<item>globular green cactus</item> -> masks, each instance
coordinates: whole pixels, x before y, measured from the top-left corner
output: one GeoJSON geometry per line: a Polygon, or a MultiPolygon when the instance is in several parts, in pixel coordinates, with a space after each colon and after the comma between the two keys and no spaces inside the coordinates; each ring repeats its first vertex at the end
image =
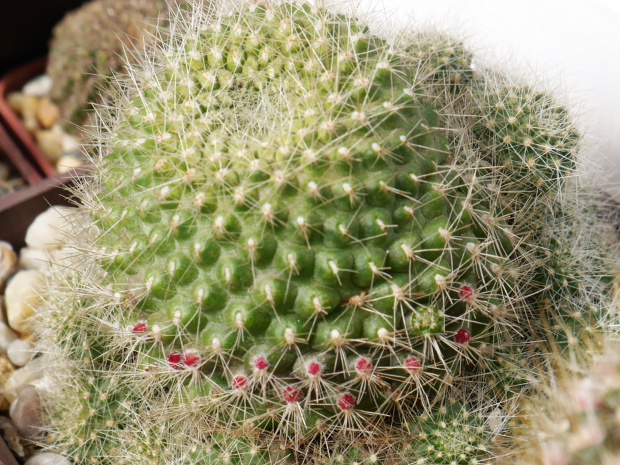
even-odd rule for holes
{"type": "Polygon", "coordinates": [[[67,121],[66,130],[74,131],[84,124],[94,123],[94,115],[93,104],[100,102],[101,96],[109,96],[109,87],[111,76],[115,73],[124,71],[126,60],[135,60],[137,55],[142,52],[146,43],[158,26],[163,26],[164,20],[170,13],[169,8],[176,8],[185,2],[166,2],[166,0],[93,0],[69,14],[54,28],[46,72],[52,78],[53,84],[51,95],[53,99],[59,106],[62,118],[67,121]]]}
{"type": "Polygon", "coordinates": [[[472,55],[461,42],[441,34],[429,32],[417,32],[413,34],[406,34],[399,40],[405,44],[403,60],[411,60],[411,64],[423,65],[416,70],[418,74],[424,75],[423,80],[430,80],[435,84],[434,89],[439,95],[448,93],[450,99],[454,99],[454,95],[467,88],[475,76],[471,66],[472,55]]]}
{"type": "Polygon", "coordinates": [[[492,463],[493,458],[494,440],[497,436],[492,430],[488,418],[480,412],[473,411],[465,405],[452,402],[441,405],[433,415],[423,415],[415,425],[407,425],[413,434],[404,449],[404,458],[403,463],[422,464],[440,463],[464,465],[482,465],[486,463],[492,463]]]}
{"type": "Polygon", "coordinates": [[[491,404],[518,390],[520,381],[504,371],[506,357],[519,352],[540,322],[532,311],[537,296],[547,288],[546,255],[539,253],[550,204],[576,166],[577,131],[551,98],[522,87],[490,92],[496,82],[471,70],[468,53],[456,42],[409,33],[393,41],[373,35],[363,21],[319,6],[268,3],[245,6],[230,14],[217,14],[199,4],[173,20],[170,36],[129,69],[99,126],[94,172],[76,190],[82,205],[74,221],[75,266],[59,272],[39,330],[43,348],[56,368],[59,381],[44,397],[57,450],[83,463],[308,463],[325,459],[355,463],[433,463],[442,453],[461,463],[480,461],[492,436],[482,421],[465,415],[461,405],[443,409],[447,398],[473,384],[485,386],[491,404]],[[422,430],[434,430],[405,455],[394,447],[423,414],[422,430]],[[473,436],[460,438],[459,421],[472,420],[473,436]],[[516,134],[509,142],[497,128],[516,134]],[[533,142],[519,139],[523,130],[533,142]]]}

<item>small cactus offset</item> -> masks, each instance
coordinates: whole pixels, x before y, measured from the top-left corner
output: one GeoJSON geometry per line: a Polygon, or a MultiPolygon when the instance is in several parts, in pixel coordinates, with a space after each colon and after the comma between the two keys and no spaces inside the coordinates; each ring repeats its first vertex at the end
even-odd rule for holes
{"type": "Polygon", "coordinates": [[[414,427],[407,425],[413,432],[412,436],[403,449],[404,463],[421,464],[442,463],[464,465],[482,465],[493,461],[492,451],[495,447],[494,442],[497,436],[491,429],[489,422],[490,415],[485,416],[480,412],[473,411],[465,404],[447,403],[438,407],[433,415],[422,415],[414,427]]]}
{"type": "Polygon", "coordinates": [[[553,235],[552,212],[577,165],[578,133],[564,110],[548,96],[472,70],[469,53],[459,43],[434,35],[410,33],[391,40],[374,35],[362,20],[322,6],[269,2],[245,5],[225,14],[197,3],[171,19],[170,33],[127,70],[99,123],[93,172],[75,191],[81,202],[71,239],[76,251],[73,267],[59,271],[38,329],[42,348],[56,370],[57,383],[44,394],[54,449],[81,463],[233,463],[258,465],[300,463],[485,463],[492,458],[494,430],[483,417],[469,413],[464,403],[449,403],[477,385],[487,395],[485,413],[519,390],[520,381],[505,370],[506,361],[532,342],[537,328],[545,323],[535,306],[549,288],[550,257],[541,251],[541,239],[553,235]],[[414,435],[413,447],[403,446],[414,435]]]}
{"type": "Polygon", "coordinates": [[[480,100],[482,117],[473,129],[482,142],[482,152],[504,167],[509,176],[524,196],[550,192],[555,196],[558,191],[558,184],[562,184],[567,176],[574,172],[576,161],[576,152],[579,146],[580,137],[572,125],[566,109],[557,105],[551,96],[526,87],[511,86],[498,89],[485,89],[480,100]]]}
{"type": "MultiPolygon", "coordinates": [[[[108,95],[108,84],[114,72],[122,72],[125,66],[125,58],[133,59],[133,55],[142,51],[149,36],[155,32],[158,21],[162,22],[170,14],[169,7],[165,0],[93,0],[77,10],[68,14],[54,29],[51,43],[47,72],[53,80],[52,97],[59,105],[63,119],[69,122],[67,129],[73,131],[83,124],[94,123],[92,105],[100,101],[100,94],[108,95]]],[[[181,2],[176,2],[170,6],[176,8],[181,2]]]]}

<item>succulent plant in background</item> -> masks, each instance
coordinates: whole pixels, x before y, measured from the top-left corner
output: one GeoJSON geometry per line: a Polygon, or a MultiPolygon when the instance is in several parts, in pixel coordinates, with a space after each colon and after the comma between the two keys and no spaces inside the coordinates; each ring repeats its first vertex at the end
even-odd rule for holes
{"type": "Polygon", "coordinates": [[[66,128],[71,131],[75,131],[82,125],[95,122],[91,105],[107,94],[110,77],[115,73],[123,71],[126,59],[133,60],[144,49],[145,43],[158,26],[162,26],[171,9],[179,6],[180,2],[167,2],[163,0],[93,0],[80,8],[70,13],[55,27],[50,45],[50,51],[46,71],[53,79],[52,98],[59,105],[62,118],[67,121],[66,128]]]}
{"type": "MultiPolygon", "coordinates": [[[[519,356],[543,321],[536,310],[541,293],[548,291],[550,259],[539,243],[558,229],[549,218],[558,205],[567,205],[576,231],[584,221],[564,199],[568,176],[575,173],[579,137],[565,110],[546,95],[471,69],[469,55],[457,41],[411,32],[391,41],[373,34],[361,19],[320,6],[273,3],[245,5],[226,15],[198,3],[172,19],[171,32],[127,70],[99,123],[94,172],[75,191],[82,203],[69,239],[75,248],[74,266],[59,271],[38,325],[41,348],[54,368],[56,382],[44,394],[54,449],[81,463],[430,463],[448,458],[455,463],[483,463],[493,455],[495,429],[488,418],[522,382],[505,372],[505,359],[519,356]]],[[[561,259],[574,264],[572,253],[561,259]]]]}
{"type": "Polygon", "coordinates": [[[620,349],[617,343],[608,343],[601,341],[604,347],[601,351],[585,351],[581,348],[571,351],[569,356],[564,355],[555,347],[547,356],[547,366],[539,372],[536,381],[536,395],[526,402],[523,415],[526,421],[517,432],[520,447],[514,463],[521,465],[553,464],[558,465],[580,465],[590,463],[609,465],[617,463],[620,459],[620,349]]]}

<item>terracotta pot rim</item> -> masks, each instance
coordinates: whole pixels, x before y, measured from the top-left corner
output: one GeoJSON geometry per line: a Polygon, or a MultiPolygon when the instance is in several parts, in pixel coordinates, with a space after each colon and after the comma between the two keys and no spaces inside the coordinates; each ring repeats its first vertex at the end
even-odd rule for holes
{"type": "Polygon", "coordinates": [[[25,244],[25,234],[28,227],[37,216],[52,205],[75,205],[71,193],[67,187],[77,179],[89,174],[88,168],[79,168],[51,178],[47,178],[36,184],[22,188],[8,195],[0,197],[0,226],[0,241],[5,241],[10,243],[17,249],[25,244]]]}
{"type": "Polygon", "coordinates": [[[12,138],[0,120],[0,152],[2,152],[0,158],[6,159],[12,170],[22,178],[24,179],[27,184],[31,185],[39,183],[43,178],[36,169],[24,155],[12,138]]]}
{"type": "Polygon", "coordinates": [[[0,120],[3,122],[9,133],[14,139],[16,144],[22,151],[25,157],[39,170],[40,174],[46,177],[52,177],[58,174],[55,167],[38,145],[33,136],[29,133],[24,124],[10,106],[6,98],[9,93],[20,90],[28,81],[44,72],[47,64],[47,58],[43,57],[11,70],[0,79],[0,120]]]}

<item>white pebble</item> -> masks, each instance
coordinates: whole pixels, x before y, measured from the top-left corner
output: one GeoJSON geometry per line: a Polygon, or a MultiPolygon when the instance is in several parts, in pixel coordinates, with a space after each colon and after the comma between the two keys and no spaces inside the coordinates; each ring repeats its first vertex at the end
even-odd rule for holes
{"type": "Polygon", "coordinates": [[[55,249],[47,249],[47,250],[25,247],[20,250],[19,264],[22,268],[40,271],[41,273],[45,273],[49,271],[52,265],[58,265],[64,267],[71,265],[75,260],[77,253],[76,249],[71,247],[63,247],[55,249]]]}
{"type": "Polygon", "coordinates": [[[17,261],[17,257],[10,243],[4,241],[0,241],[0,291],[4,284],[11,274],[16,271],[17,261]]]}
{"type": "Polygon", "coordinates": [[[37,270],[44,273],[49,269],[52,262],[52,256],[50,250],[25,247],[20,250],[19,261],[21,267],[26,269],[37,270]]]}
{"type": "Polygon", "coordinates": [[[38,249],[25,247],[20,250],[19,264],[21,268],[37,270],[43,273],[47,273],[52,265],[58,265],[65,266],[71,263],[76,258],[76,249],[69,247],[64,247],[53,249],[38,249]]]}
{"type": "Polygon", "coordinates": [[[41,272],[34,270],[22,270],[15,274],[9,282],[6,289],[5,298],[8,324],[14,330],[21,333],[27,333],[30,325],[28,321],[35,313],[35,309],[40,301],[40,293],[45,283],[45,277],[41,272]]]}
{"type": "Polygon", "coordinates": [[[76,209],[72,207],[58,206],[54,206],[37,216],[27,231],[25,240],[28,247],[43,249],[53,249],[61,247],[63,239],[71,229],[69,221],[70,216],[76,209]]]}
{"type": "Polygon", "coordinates": [[[40,357],[33,359],[24,366],[15,370],[11,376],[6,381],[4,385],[0,385],[0,393],[11,403],[16,399],[24,386],[35,383],[42,383],[45,378],[46,367],[44,364],[44,359],[40,357]]]}
{"type": "Polygon", "coordinates": [[[35,438],[41,436],[42,420],[42,412],[41,399],[38,391],[36,387],[32,385],[24,385],[20,391],[17,398],[11,403],[9,414],[12,421],[19,433],[28,438],[35,438]]]}
{"type": "Polygon", "coordinates": [[[10,361],[16,366],[21,367],[25,365],[32,359],[33,355],[33,348],[31,343],[26,340],[17,339],[8,346],[7,355],[10,361]]]}
{"type": "Polygon", "coordinates": [[[15,332],[8,327],[4,322],[0,322],[0,353],[5,353],[13,341],[17,340],[17,336],[15,332]]]}
{"type": "Polygon", "coordinates": [[[31,457],[25,462],[25,465],[71,465],[71,462],[65,457],[61,455],[48,452],[38,454],[31,457]]]}
{"type": "Polygon", "coordinates": [[[44,97],[48,95],[51,91],[53,84],[51,77],[47,75],[42,75],[33,79],[26,83],[22,89],[22,93],[27,96],[38,97],[44,97]]]}
{"type": "Polygon", "coordinates": [[[27,365],[14,371],[12,375],[7,379],[3,386],[0,386],[0,391],[8,401],[12,403],[17,397],[22,387],[32,383],[37,380],[35,373],[28,364],[27,365]]]}
{"type": "Polygon", "coordinates": [[[28,362],[24,368],[28,368],[32,374],[32,375],[35,380],[39,380],[43,378],[46,372],[46,366],[42,357],[37,357],[28,362]]]}
{"type": "Polygon", "coordinates": [[[52,251],[51,256],[51,264],[66,268],[71,266],[75,263],[76,257],[80,257],[80,252],[76,249],[72,247],[63,247],[52,251]]]}
{"type": "Polygon", "coordinates": [[[63,153],[68,154],[73,152],[78,154],[80,151],[80,142],[76,137],[69,134],[63,132],[62,139],[63,153]]]}
{"type": "Polygon", "coordinates": [[[39,147],[45,154],[50,161],[57,162],[63,153],[63,133],[59,124],[57,124],[48,129],[38,129],[34,131],[34,136],[39,147]]]}
{"type": "Polygon", "coordinates": [[[83,160],[77,156],[69,154],[70,155],[63,155],[58,161],[56,165],[59,173],[62,174],[70,171],[83,165],[83,160]]]}

